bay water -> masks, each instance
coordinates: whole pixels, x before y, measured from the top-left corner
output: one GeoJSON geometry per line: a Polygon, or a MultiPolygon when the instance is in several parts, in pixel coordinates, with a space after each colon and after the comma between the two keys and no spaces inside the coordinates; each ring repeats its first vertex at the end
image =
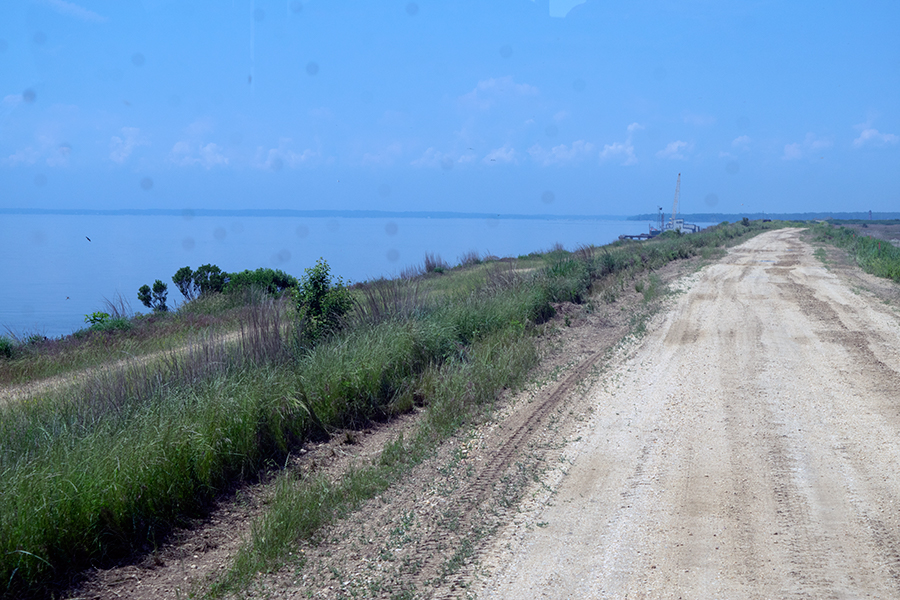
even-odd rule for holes
{"type": "Polygon", "coordinates": [[[169,284],[169,306],[183,301],[170,278],[180,267],[213,264],[228,272],[264,267],[277,268],[298,277],[319,258],[327,260],[333,274],[348,283],[398,275],[405,267],[423,264],[425,253],[439,255],[453,267],[467,251],[511,258],[547,249],[558,243],[571,251],[581,244],[603,245],[622,235],[647,232],[647,222],[622,220],[489,218],[327,218],[199,216],[102,215],[28,215],[4,214],[0,216],[0,335],[11,333],[19,337],[36,334],[54,338],[85,327],[85,315],[104,309],[104,299],[114,300],[120,294],[135,311],[148,311],[137,299],[137,288],[159,279],[169,284]]]}

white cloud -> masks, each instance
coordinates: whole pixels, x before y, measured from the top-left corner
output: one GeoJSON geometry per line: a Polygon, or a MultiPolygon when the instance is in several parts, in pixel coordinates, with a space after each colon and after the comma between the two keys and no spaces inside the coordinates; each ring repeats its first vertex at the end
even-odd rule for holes
{"type": "Polygon", "coordinates": [[[144,140],[139,137],[140,129],[132,127],[123,127],[121,130],[122,137],[116,136],[112,136],[110,143],[110,159],[121,165],[131,154],[134,149],[139,146],[149,144],[144,140]]]}
{"type": "Polygon", "coordinates": [[[103,23],[107,22],[108,18],[73,3],[62,0],[44,0],[45,4],[51,7],[57,12],[64,15],[73,17],[86,22],[103,23]]]}
{"type": "Polygon", "coordinates": [[[746,135],[742,135],[734,139],[731,143],[732,147],[739,149],[744,150],[748,149],[751,141],[750,137],[746,135]]]}
{"type": "Polygon", "coordinates": [[[516,153],[514,149],[507,144],[503,146],[490,151],[481,161],[486,164],[495,163],[512,163],[516,162],[516,153]]]}
{"type": "Polygon", "coordinates": [[[571,10],[573,8],[586,2],[586,0],[550,0],[549,5],[549,17],[564,18],[571,10]]]}
{"type": "Polygon", "coordinates": [[[717,120],[714,116],[702,114],[698,114],[685,111],[682,116],[684,122],[691,125],[698,126],[709,126],[715,124],[717,120]]]}
{"type": "Polygon", "coordinates": [[[408,164],[417,167],[439,167],[448,172],[457,161],[449,154],[429,147],[421,156],[408,164]]]}
{"type": "Polygon", "coordinates": [[[829,140],[819,139],[812,133],[808,133],[803,142],[792,143],[785,145],[782,160],[797,160],[814,153],[831,147],[833,143],[829,140]]]}
{"type": "Polygon", "coordinates": [[[180,166],[192,166],[199,165],[210,170],[213,166],[225,165],[229,163],[229,159],[221,153],[221,149],[216,143],[198,144],[187,141],[179,141],[174,145],[170,155],[170,160],[180,166]]]}
{"type": "Polygon", "coordinates": [[[563,110],[558,112],[553,116],[553,120],[557,122],[560,122],[565,119],[569,116],[569,112],[565,110],[563,110]]]}
{"type": "Polygon", "coordinates": [[[397,158],[402,154],[402,147],[399,142],[395,142],[374,153],[365,153],[362,158],[362,164],[366,166],[391,166],[397,158]]]}
{"type": "Polygon", "coordinates": [[[577,140],[569,147],[563,144],[553,147],[548,151],[538,144],[531,147],[528,152],[534,160],[544,166],[574,162],[582,159],[589,155],[594,150],[595,146],[589,142],[582,140],[577,140]]]}
{"type": "Polygon", "coordinates": [[[624,158],[623,166],[628,166],[636,164],[637,162],[632,141],[633,133],[645,128],[638,123],[632,123],[627,128],[627,134],[625,142],[615,142],[611,144],[606,144],[600,154],[600,160],[603,161],[620,157],[624,158]]]}
{"type": "Polygon", "coordinates": [[[692,145],[680,140],[671,142],[662,150],[661,150],[656,153],[657,157],[666,159],[677,160],[686,160],[687,156],[681,152],[683,150],[688,151],[691,149],[692,145]]]}
{"type": "Polygon", "coordinates": [[[851,145],[855,148],[860,148],[867,145],[871,145],[882,146],[894,144],[900,141],[900,137],[894,134],[882,133],[873,128],[868,127],[863,129],[858,138],[855,139],[851,145]]]}
{"type": "Polygon", "coordinates": [[[539,92],[537,88],[528,84],[516,84],[511,75],[500,78],[493,78],[480,81],[472,91],[458,98],[461,104],[481,110],[487,110],[493,106],[499,98],[510,96],[536,96],[539,92]]]}
{"type": "Polygon", "coordinates": [[[28,147],[18,150],[3,161],[12,166],[29,166],[35,164],[40,157],[40,153],[29,145],[28,147]]]}
{"type": "Polygon", "coordinates": [[[291,149],[292,139],[288,138],[281,138],[277,148],[271,148],[267,150],[262,147],[258,147],[255,165],[258,168],[279,171],[284,168],[297,168],[305,166],[309,166],[314,163],[318,163],[321,158],[321,154],[317,151],[310,149],[306,149],[301,152],[297,152],[291,149]]]}

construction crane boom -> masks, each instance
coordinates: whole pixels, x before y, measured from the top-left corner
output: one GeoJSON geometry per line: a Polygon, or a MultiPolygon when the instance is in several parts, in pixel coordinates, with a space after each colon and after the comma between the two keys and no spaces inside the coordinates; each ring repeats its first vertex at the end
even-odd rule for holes
{"type": "Polygon", "coordinates": [[[680,192],[680,174],[679,172],[677,180],[672,212],[670,221],[672,230],[675,230],[675,221],[677,217],[678,209],[678,204],[680,192]]]}

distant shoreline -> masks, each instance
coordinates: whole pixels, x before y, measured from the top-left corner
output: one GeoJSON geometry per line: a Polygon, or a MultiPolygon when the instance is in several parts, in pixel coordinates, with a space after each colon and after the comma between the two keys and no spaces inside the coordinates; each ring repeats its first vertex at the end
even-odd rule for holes
{"type": "Polygon", "coordinates": [[[504,219],[527,220],[627,220],[630,217],[619,215],[565,215],[543,214],[514,214],[437,211],[389,211],[367,210],[305,210],[283,209],[99,209],[53,209],[31,208],[0,208],[0,214],[31,215],[111,216],[174,216],[186,218],[201,217],[294,217],[317,218],[379,218],[402,219],[408,218],[423,219],[504,219]]]}
{"type": "MultiPolygon", "coordinates": [[[[0,208],[0,215],[126,216],[173,216],[185,218],[202,217],[264,217],[328,218],[440,219],[496,219],[519,220],[564,220],[647,221],[656,222],[660,215],[650,213],[627,216],[623,215],[516,214],[439,211],[324,210],[262,209],[97,209],[0,208]]],[[[815,220],[869,220],[869,211],[855,212],[760,213],[727,214],[723,213],[680,213],[679,217],[691,222],[718,223],[723,221],[734,222],[746,217],[753,220],[761,219],[810,221],[815,220]]],[[[885,220],[900,219],[900,212],[872,212],[871,220],[885,220]]]]}

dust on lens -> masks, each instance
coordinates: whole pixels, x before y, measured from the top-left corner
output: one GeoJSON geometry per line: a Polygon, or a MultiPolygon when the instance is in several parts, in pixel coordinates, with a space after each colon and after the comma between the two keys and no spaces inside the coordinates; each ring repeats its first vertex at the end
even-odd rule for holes
{"type": "Polygon", "coordinates": [[[387,260],[391,262],[396,262],[399,258],[399,252],[395,249],[392,248],[387,251],[386,256],[387,260]]]}
{"type": "Polygon", "coordinates": [[[303,225],[299,225],[296,229],[296,233],[298,237],[302,238],[306,238],[307,237],[309,233],[309,229],[307,226],[303,225]]]}
{"type": "Polygon", "coordinates": [[[319,65],[315,62],[310,61],[305,68],[307,74],[311,76],[317,75],[320,69],[319,65]]]}
{"type": "Polygon", "coordinates": [[[142,190],[148,191],[152,189],[154,185],[153,179],[149,177],[145,177],[140,180],[140,186],[142,190]]]}
{"type": "Polygon", "coordinates": [[[145,58],[143,54],[139,53],[132,54],[131,60],[132,64],[138,67],[144,66],[145,62],[145,58]]]}
{"type": "Polygon", "coordinates": [[[383,183],[378,186],[378,191],[379,195],[386,198],[391,195],[391,189],[390,185],[386,183],[383,183]]]}
{"type": "Polygon", "coordinates": [[[446,171],[448,171],[452,169],[454,165],[454,160],[450,157],[444,157],[441,161],[441,168],[446,171]]]}
{"type": "Polygon", "coordinates": [[[549,124],[545,129],[545,134],[549,137],[553,137],[557,135],[558,133],[558,127],[554,124],[549,124]]]}
{"type": "Polygon", "coordinates": [[[726,172],[730,174],[734,174],[738,173],[740,169],[740,164],[736,161],[731,161],[726,164],[725,168],[726,172]]]}
{"type": "Polygon", "coordinates": [[[303,8],[303,3],[298,0],[294,0],[289,4],[291,12],[296,13],[294,14],[299,13],[301,12],[303,8]]]}
{"type": "Polygon", "coordinates": [[[542,202],[546,204],[552,204],[555,200],[555,194],[551,191],[547,190],[542,193],[541,198],[542,202]]]}
{"type": "Polygon", "coordinates": [[[23,101],[27,103],[33,103],[36,99],[36,94],[34,90],[29,88],[23,91],[22,96],[23,101]]]}
{"type": "Polygon", "coordinates": [[[46,42],[47,38],[46,34],[41,31],[38,31],[33,34],[32,39],[33,43],[37,45],[42,45],[46,42]]]}
{"type": "Polygon", "coordinates": [[[271,170],[278,172],[282,170],[284,166],[284,163],[282,159],[278,157],[276,157],[271,160],[270,165],[271,170]]]}
{"type": "Polygon", "coordinates": [[[334,219],[330,219],[326,224],[326,228],[329,232],[334,233],[338,231],[340,226],[338,221],[334,219]]]}
{"type": "Polygon", "coordinates": [[[196,244],[194,239],[190,237],[187,237],[182,240],[182,248],[186,251],[193,250],[196,244]]]}
{"type": "Polygon", "coordinates": [[[384,229],[386,234],[390,236],[395,236],[398,232],[398,227],[396,223],[391,221],[391,222],[386,223],[384,229]]]}
{"type": "Polygon", "coordinates": [[[704,203],[708,206],[712,207],[716,206],[719,202],[718,196],[714,193],[708,193],[704,198],[704,203]]]}
{"type": "Polygon", "coordinates": [[[577,92],[581,92],[585,90],[586,84],[583,79],[578,78],[574,80],[572,85],[574,90],[577,92]]]}
{"type": "Polygon", "coordinates": [[[509,45],[502,45],[499,51],[501,57],[506,58],[510,58],[513,53],[512,47],[509,45]]]}
{"type": "Polygon", "coordinates": [[[407,14],[411,16],[415,16],[419,13],[419,8],[418,4],[414,2],[411,2],[406,5],[405,9],[407,14]]]}
{"type": "Polygon", "coordinates": [[[34,175],[34,184],[39,187],[43,187],[46,183],[47,179],[45,175],[41,173],[34,175]]]}
{"type": "Polygon", "coordinates": [[[261,8],[256,8],[253,14],[253,19],[257,22],[261,22],[265,20],[265,11],[261,8]]]}
{"type": "Polygon", "coordinates": [[[225,240],[227,233],[226,229],[223,227],[216,227],[213,233],[213,236],[216,240],[221,241],[225,240]]]}

